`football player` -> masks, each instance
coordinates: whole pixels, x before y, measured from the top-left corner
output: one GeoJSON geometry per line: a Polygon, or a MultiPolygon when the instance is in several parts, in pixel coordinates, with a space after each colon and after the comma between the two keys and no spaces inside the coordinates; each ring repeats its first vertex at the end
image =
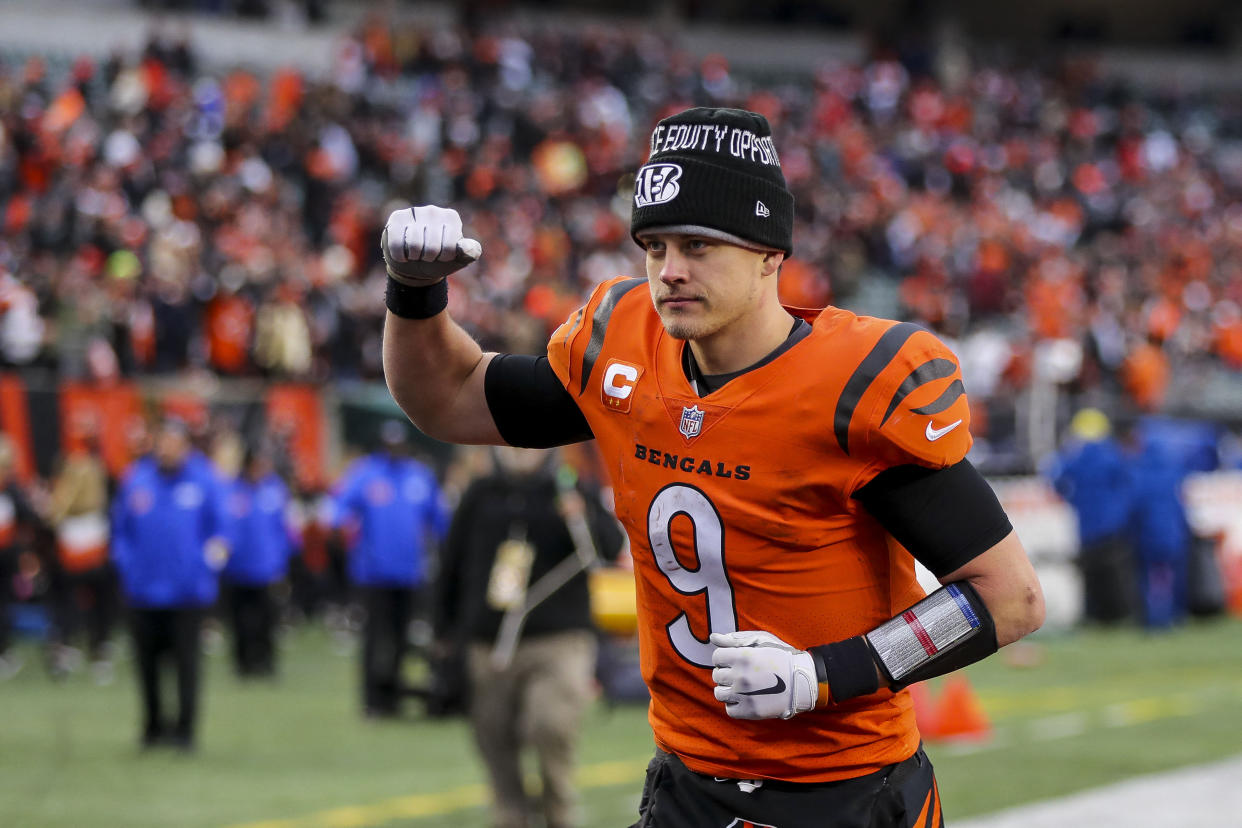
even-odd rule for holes
{"type": "Polygon", "coordinates": [[[389,274],[384,359],[387,382],[396,400],[421,429],[442,441],[544,447],[595,438],[609,466],[617,514],[630,537],[637,588],[642,670],[652,695],[649,716],[658,749],[647,774],[637,826],[691,828],[748,824],[775,826],[875,826],[940,825],[943,819],[932,766],[923,752],[907,685],[974,663],[1041,626],[1044,601],[1034,569],[990,487],[965,457],[971,445],[968,404],[956,356],[934,335],[912,324],[864,317],[833,307],[813,311],[781,306],[776,288],[781,264],[792,252],[793,203],[767,121],[756,113],[726,109],[691,109],[662,120],[651,135],[650,155],[636,176],[631,232],[646,254],[646,277],[606,281],[551,337],[545,357],[485,353],[446,313],[447,276],[482,254],[453,209],[419,205],[390,215],[381,242],[389,274]],[[915,559],[937,576],[942,586],[926,596],[915,578],[915,559]]]}

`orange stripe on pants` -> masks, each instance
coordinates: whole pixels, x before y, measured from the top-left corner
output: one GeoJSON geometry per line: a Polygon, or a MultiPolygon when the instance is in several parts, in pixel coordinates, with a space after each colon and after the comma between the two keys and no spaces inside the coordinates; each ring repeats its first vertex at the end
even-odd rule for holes
{"type": "Polygon", "coordinates": [[[921,828],[926,825],[933,805],[933,792],[929,791],[928,795],[920,812],[911,825],[921,828]]]}

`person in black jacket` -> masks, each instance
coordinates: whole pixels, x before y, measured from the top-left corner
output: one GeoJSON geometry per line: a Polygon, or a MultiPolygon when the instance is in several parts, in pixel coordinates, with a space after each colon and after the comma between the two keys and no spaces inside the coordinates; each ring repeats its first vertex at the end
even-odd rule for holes
{"type": "Polygon", "coordinates": [[[476,742],[491,779],[494,825],[498,828],[523,828],[529,824],[528,797],[523,785],[519,754],[529,746],[537,753],[542,781],[542,812],[548,828],[575,825],[576,795],[571,783],[574,751],[582,716],[592,697],[596,649],[586,572],[599,556],[615,560],[624,542],[620,528],[596,492],[581,484],[555,451],[501,447],[494,449],[496,471],[473,482],[463,493],[449,530],[436,591],[436,628],[441,642],[458,635],[464,647],[470,686],[470,716],[476,742]]]}

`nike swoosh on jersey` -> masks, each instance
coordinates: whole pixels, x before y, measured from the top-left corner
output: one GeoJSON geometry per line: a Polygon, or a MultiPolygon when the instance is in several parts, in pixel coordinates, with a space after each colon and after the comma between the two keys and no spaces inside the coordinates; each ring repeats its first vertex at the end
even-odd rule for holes
{"type": "Polygon", "coordinates": [[[933,442],[944,436],[953,430],[964,421],[961,419],[939,429],[934,428],[930,420],[927,424],[925,432],[926,439],[933,442]]]}
{"type": "Polygon", "coordinates": [[[745,695],[750,696],[776,694],[784,692],[786,688],[786,684],[781,677],[777,676],[775,684],[769,687],[752,691],[739,691],[739,695],[745,695]]]}

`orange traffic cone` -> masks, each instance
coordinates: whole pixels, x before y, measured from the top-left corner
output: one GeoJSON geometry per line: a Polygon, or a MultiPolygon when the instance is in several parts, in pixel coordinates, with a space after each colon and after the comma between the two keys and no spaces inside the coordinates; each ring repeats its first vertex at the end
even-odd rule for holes
{"type": "Polygon", "coordinates": [[[944,682],[933,720],[935,726],[933,734],[924,733],[925,737],[944,739],[985,739],[991,736],[991,724],[966,676],[948,676],[944,682]]]}

